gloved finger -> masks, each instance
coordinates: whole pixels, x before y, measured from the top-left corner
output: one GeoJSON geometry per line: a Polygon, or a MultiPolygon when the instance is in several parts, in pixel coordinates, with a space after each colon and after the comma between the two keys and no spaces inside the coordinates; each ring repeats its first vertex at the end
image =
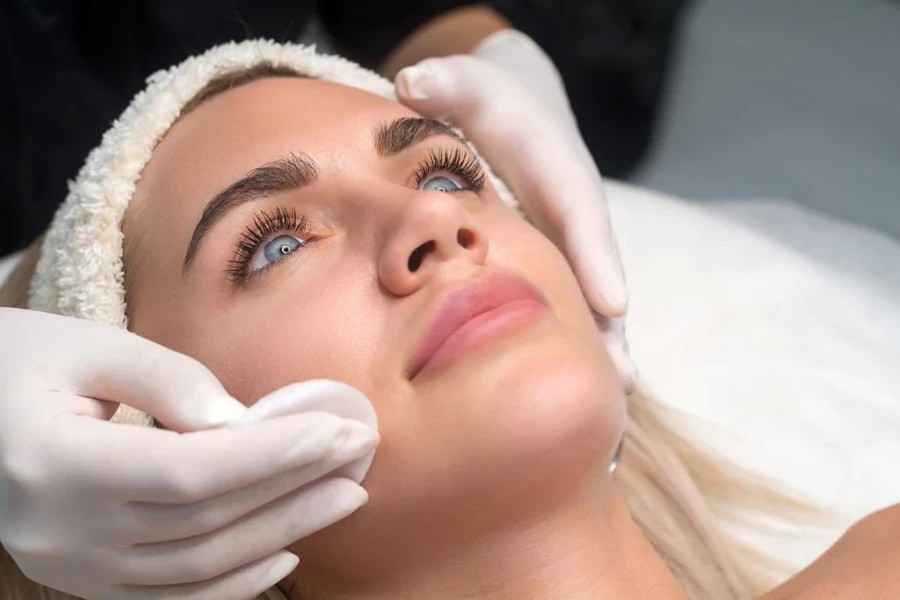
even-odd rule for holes
{"type": "Polygon", "coordinates": [[[599,313],[609,318],[623,317],[627,309],[628,298],[618,246],[604,206],[605,201],[602,197],[588,200],[585,206],[580,207],[579,214],[563,217],[568,221],[563,227],[565,243],[565,253],[590,304],[599,313]]]}
{"type": "Polygon", "coordinates": [[[280,473],[321,460],[345,444],[358,443],[359,439],[377,438],[377,433],[368,426],[324,412],[316,412],[288,416],[232,428],[225,428],[182,434],[157,429],[114,424],[78,415],[62,414],[53,421],[55,436],[53,451],[58,455],[58,463],[67,465],[67,477],[81,487],[87,482],[112,498],[135,501],[182,504],[197,502],[268,479],[280,473]]]}
{"type": "MultiPolygon", "coordinates": [[[[502,157],[499,162],[507,182],[516,193],[518,199],[532,222],[555,242],[566,255],[589,302],[595,310],[610,318],[622,317],[626,312],[628,299],[620,255],[603,193],[602,180],[593,165],[584,166],[583,162],[560,165],[550,171],[542,163],[538,149],[531,147],[520,148],[515,162],[511,157],[502,157]],[[585,169],[593,169],[594,173],[586,173],[585,169]]],[[[554,135],[549,131],[542,137],[550,148],[554,135]]]]}
{"type": "Polygon", "coordinates": [[[607,348],[616,370],[619,379],[626,394],[633,393],[636,387],[637,371],[635,364],[628,351],[627,344],[622,344],[618,340],[607,342],[607,348]]]}
{"type": "Polygon", "coordinates": [[[187,538],[204,534],[220,529],[279,498],[327,475],[337,476],[339,468],[371,452],[377,443],[374,437],[359,437],[317,462],[278,475],[270,479],[199,502],[186,505],[174,505],[139,503],[129,503],[123,521],[131,524],[130,530],[116,537],[124,544],[147,544],[187,538]]]}
{"type": "Polygon", "coordinates": [[[626,394],[632,393],[636,389],[637,373],[637,367],[630,355],[630,351],[625,332],[625,323],[624,318],[609,319],[595,312],[594,316],[600,330],[607,351],[626,394]]]}
{"type": "Polygon", "coordinates": [[[546,109],[556,116],[565,118],[570,126],[577,128],[562,78],[552,60],[536,42],[523,32],[513,29],[505,29],[492,34],[480,42],[478,46],[471,51],[471,55],[485,60],[512,75],[543,103],[546,109]]]}
{"type": "Polygon", "coordinates": [[[113,575],[119,580],[134,585],[164,585],[183,584],[208,580],[277,551],[351,514],[368,501],[368,493],[353,481],[342,478],[326,478],[315,482],[268,505],[225,527],[208,534],[184,540],[128,547],[113,559],[113,575]]]}
{"type": "Polygon", "coordinates": [[[280,551],[258,560],[206,581],[182,585],[158,586],[117,586],[108,597],[112,600],[244,600],[255,597],[275,585],[294,570],[299,562],[298,556],[286,551],[280,551]]]}
{"type": "Polygon", "coordinates": [[[192,431],[216,426],[242,415],[247,408],[227,393],[212,372],[198,361],[122,329],[94,322],[32,311],[21,311],[8,325],[13,331],[6,332],[21,341],[20,356],[30,364],[40,365],[41,383],[87,398],[125,404],[152,415],[171,429],[178,431],[192,431]],[[45,343],[49,339],[55,340],[53,344],[45,343]]]}
{"type": "Polygon", "coordinates": [[[448,117],[458,126],[468,130],[472,124],[471,118],[480,115],[490,108],[488,93],[483,86],[471,86],[471,81],[493,80],[502,74],[479,60],[469,56],[453,56],[439,59],[427,59],[399,71],[395,78],[395,88],[398,101],[426,117],[448,117]]]}

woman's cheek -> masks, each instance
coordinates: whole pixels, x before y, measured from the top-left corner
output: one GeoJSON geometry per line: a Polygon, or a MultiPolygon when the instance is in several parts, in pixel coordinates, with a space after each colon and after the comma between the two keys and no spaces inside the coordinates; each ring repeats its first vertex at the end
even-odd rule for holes
{"type": "Polygon", "coordinates": [[[514,267],[518,267],[536,284],[545,288],[545,291],[561,288],[571,289],[573,282],[571,268],[562,252],[547,238],[524,219],[516,217],[502,220],[489,229],[490,248],[488,256],[514,267]]]}
{"type": "Polygon", "coordinates": [[[593,331],[595,323],[588,304],[570,264],[562,251],[538,230],[526,221],[518,217],[513,220],[505,220],[497,225],[491,235],[491,249],[489,253],[497,262],[521,273],[543,290],[550,300],[559,318],[581,331],[588,330],[593,331]]]}

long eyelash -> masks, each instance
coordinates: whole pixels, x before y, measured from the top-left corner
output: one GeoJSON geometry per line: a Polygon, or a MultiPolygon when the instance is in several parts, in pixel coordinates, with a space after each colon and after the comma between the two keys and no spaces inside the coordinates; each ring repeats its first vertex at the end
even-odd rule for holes
{"type": "Polygon", "coordinates": [[[235,242],[234,256],[225,272],[226,276],[231,280],[237,282],[244,281],[251,275],[249,271],[252,260],[261,245],[265,243],[272,234],[279,232],[292,232],[304,235],[309,233],[310,227],[308,219],[304,216],[298,216],[295,209],[283,209],[277,206],[272,212],[264,210],[255,215],[253,223],[242,232],[240,238],[235,242]]]}
{"type": "Polygon", "coordinates": [[[474,155],[457,147],[448,150],[443,148],[432,149],[424,160],[419,162],[415,172],[416,183],[418,187],[430,175],[437,171],[444,170],[460,177],[469,187],[471,191],[479,192],[483,190],[485,181],[485,176],[478,160],[474,155]]]}

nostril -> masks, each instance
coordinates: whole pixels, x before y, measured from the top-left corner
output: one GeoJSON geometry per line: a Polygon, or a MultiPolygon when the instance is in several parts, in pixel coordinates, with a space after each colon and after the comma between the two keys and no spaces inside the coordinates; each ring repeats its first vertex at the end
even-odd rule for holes
{"type": "Polygon", "coordinates": [[[432,240],[421,245],[412,252],[408,260],[408,267],[411,272],[415,272],[419,269],[426,254],[434,250],[436,243],[432,240]]]}
{"type": "Polygon", "coordinates": [[[457,235],[457,243],[466,250],[475,242],[475,234],[471,230],[467,229],[459,229],[457,235]]]}

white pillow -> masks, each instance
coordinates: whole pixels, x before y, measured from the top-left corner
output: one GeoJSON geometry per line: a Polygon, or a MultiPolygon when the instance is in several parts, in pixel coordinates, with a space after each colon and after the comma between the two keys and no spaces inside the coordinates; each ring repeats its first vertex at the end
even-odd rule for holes
{"type": "MultiPolygon", "coordinates": [[[[691,433],[729,459],[791,486],[816,503],[841,511],[854,520],[900,499],[900,245],[889,238],[776,203],[753,203],[769,208],[755,215],[756,228],[742,225],[724,212],[615,182],[607,182],[610,208],[623,255],[631,296],[627,333],[642,379],[660,400],[692,415],[691,433]],[[773,214],[779,226],[757,227],[773,214]]],[[[838,531],[802,542],[779,542],[770,549],[790,564],[801,566],[819,555],[835,538],[838,531]]],[[[748,206],[733,213],[748,217],[748,206]]]]}

